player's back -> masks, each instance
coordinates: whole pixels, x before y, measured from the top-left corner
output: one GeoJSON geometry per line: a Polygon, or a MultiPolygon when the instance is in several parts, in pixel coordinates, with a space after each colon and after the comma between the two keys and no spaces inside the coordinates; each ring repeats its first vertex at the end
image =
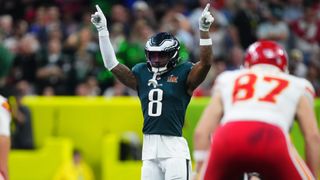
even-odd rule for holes
{"type": "Polygon", "coordinates": [[[261,121],[270,123],[281,127],[283,130],[288,131],[293,122],[297,105],[301,96],[305,93],[311,95],[313,91],[312,85],[307,80],[289,75],[267,65],[260,65],[247,69],[225,72],[219,76],[216,82],[215,88],[220,89],[222,97],[224,109],[224,115],[222,119],[222,123],[233,121],[261,121]]]}

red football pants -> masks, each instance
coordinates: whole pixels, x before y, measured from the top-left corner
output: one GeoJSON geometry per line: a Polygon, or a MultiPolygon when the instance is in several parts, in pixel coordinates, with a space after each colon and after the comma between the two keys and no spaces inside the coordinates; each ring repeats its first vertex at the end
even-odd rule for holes
{"type": "Polygon", "coordinates": [[[231,122],[219,127],[214,133],[208,162],[206,162],[206,167],[204,177],[205,180],[234,180],[243,179],[243,174],[246,172],[258,172],[263,180],[305,180],[314,179],[310,171],[304,162],[299,156],[290,142],[287,137],[280,128],[273,125],[261,122],[251,121],[236,122],[231,122]]]}

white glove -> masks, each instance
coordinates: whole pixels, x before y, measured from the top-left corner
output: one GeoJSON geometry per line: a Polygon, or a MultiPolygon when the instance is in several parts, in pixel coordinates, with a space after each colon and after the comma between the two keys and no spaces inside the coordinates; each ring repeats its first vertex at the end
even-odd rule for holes
{"type": "Polygon", "coordinates": [[[199,29],[202,31],[209,31],[210,27],[214,20],[214,17],[210,14],[209,7],[210,9],[210,4],[208,3],[202,13],[201,17],[199,19],[199,29]]]}
{"type": "Polygon", "coordinates": [[[103,31],[108,31],[107,26],[107,21],[102,11],[98,5],[96,5],[97,12],[95,12],[95,13],[91,15],[91,21],[95,26],[97,28],[98,32],[103,31]]]}
{"type": "Polygon", "coordinates": [[[115,53],[109,38],[109,33],[107,27],[107,22],[105,17],[103,13],[98,5],[96,5],[97,12],[96,12],[92,15],[91,16],[91,22],[94,24],[98,31],[99,37],[99,45],[103,60],[105,67],[110,71],[120,63],[117,61],[115,53]]]}

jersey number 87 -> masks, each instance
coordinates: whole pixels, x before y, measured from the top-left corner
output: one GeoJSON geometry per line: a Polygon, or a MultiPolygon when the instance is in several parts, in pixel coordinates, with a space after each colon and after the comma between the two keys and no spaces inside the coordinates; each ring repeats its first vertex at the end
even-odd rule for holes
{"type": "MultiPolygon", "coordinates": [[[[257,75],[250,73],[239,76],[235,81],[235,82],[232,95],[232,102],[234,103],[238,101],[242,101],[247,100],[253,98],[255,91],[255,84],[258,78],[257,75]],[[242,93],[240,97],[240,92],[242,93]]],[[[267,76],[263,76],[263,82],[270,83],[274,82],[277,84],[272,89],[263,96],[262,97],[258,97],[258,101],[266,102],[271,103],[276,103],[276,97],[288,86],[289,82],[286,80],[280,78],[267,76]]]]}

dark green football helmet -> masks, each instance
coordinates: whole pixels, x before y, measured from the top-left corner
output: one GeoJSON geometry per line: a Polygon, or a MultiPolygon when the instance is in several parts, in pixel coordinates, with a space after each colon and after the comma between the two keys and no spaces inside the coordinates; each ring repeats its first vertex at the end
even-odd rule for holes
{"type": "Polygon", "coordinates": [[[170,70],[174,67],[175,67],[179,60],[179,52],[180,44],[178,40],[171,34],[167,32],[160,32],[151,37],[147,42],[145,47],[145,51],[148,67],[150,71],[160,73],[164,73],[170,70]]]}

